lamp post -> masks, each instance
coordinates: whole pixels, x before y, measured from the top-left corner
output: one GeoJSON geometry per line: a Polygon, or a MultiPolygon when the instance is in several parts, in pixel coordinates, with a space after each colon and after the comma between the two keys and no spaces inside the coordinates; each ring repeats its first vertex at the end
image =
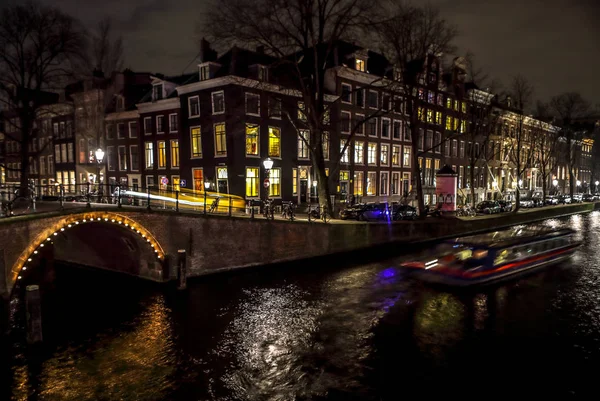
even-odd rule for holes
{"type": "MultiPolygon", "coordinates": [[[[268,157],[263,162],[263,166],[265,170],[266,179],[268,180],[270,179],[270,170],[272,169],[274,161],[268,157]]],[[[266,198],[267,202],[269,200],[270,182],[269,180],[269,186],[268,184],[266,187],[266,198]]]]}
{"type": "Polygon", "coordinates": [[[210,183],[208,180],[204,182],[205,191],[204,192],[204,214],[206,215],[207,210],[206,210],[207,192],[207,191],[210,187],[210,183]]]}
{"type": "Polygon", "coordinates": [[[576,191],[579,192],[579,187],[581,186],[581,182],[582,181],[578,180],[576,182],[576,191]]]}
{"type": "Polygon", "coordinates": [[[597,179],[595,182],[595,193],[598,193],[598,186],[600,183],[597,179]]]}
{"type": "Polygon", "coordinates": [[[557,179],[553,179],[552,184],[554,188],[554,194],[556,195],[558,191],[558,183],[559,183],[557,179]]]}
{"type": "Polygon", "coordinates": [[[95,151],[96,163],[97,161],[96,166],[97,167],[96,172],[96,177],[98,188],[98,192],[100,195],[101,190],[100,175],[100,166],[103,161],[104,155],[105,157],[105,152],[100,148],[99,148],[95,151]]]}

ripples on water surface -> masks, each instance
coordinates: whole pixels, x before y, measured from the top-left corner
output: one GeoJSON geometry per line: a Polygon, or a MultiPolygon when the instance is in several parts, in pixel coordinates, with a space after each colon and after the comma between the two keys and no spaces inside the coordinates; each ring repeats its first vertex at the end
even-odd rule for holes
{"type": "MultiPolygon", "coordinates": [[[[0,399],[37,400],[390,400],[456,396],[469,397],[551,395],[557,399],[587,398],[596,393],[594,387],[600,360],[600,213],[546,221],[552,227],[568,226],[577,229],[584,245],[571,261],[545,272],[475,294],[452,293],[435,290],[408,279],[397,267],[398,260],[354,266],[340,260],[339,266],[296,268],[283,271],[263,270],[209,278],[192,283],[187,293],[168,293],[145,283],[96,272],[59,268],[55,288],[44,297],[45,343],[40,349],[29,349],[22,341],[22,323],[18,320],[12,324],[12,334],[3,350],[0,399]]],[[[21,311],[21,305],[13,300],[13,310],[21,311]]]]}

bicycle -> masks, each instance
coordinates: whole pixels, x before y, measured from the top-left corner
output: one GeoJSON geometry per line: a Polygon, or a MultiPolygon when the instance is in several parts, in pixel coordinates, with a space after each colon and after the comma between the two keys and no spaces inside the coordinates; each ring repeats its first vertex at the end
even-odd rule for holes
{"type": "Polygon", "coordinates": [[[263,209],[263,214],[266,219],[274,220],[273,201],[270,199],[263,201],[264,206],[263,209]]]}
{"type": "Polygon", "coordinates": [[[327,223],[330,221],[331,217],[325,208],[322,211],[320,206],[317,206],[313,209],[309,210],[309,222],[311,218],[311,217],[316,220],[321,220],[325,223],[327,223]]]}
{"type": "Polygon", "coordinates": [[[215,212],[217,210],[220,198],[221,197],[217,197],[212,203],[210,207],[208,212],[211,213],[215,212]]]}
{"type": "Polygon", "coordinates": [[[289,219],[290,221],[294,221],[295,215],[295,205],[294,203],[290,201],[291,202],[283,202],[282,209],[282,213],[281,217],[284,219],[289,219]]]}

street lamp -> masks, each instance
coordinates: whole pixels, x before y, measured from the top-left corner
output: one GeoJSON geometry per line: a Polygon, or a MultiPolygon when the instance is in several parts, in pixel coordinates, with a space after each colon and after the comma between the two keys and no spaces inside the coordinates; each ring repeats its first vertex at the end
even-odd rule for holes
{"type": "Polygon", "coordinates": [[[558,187],[558,181],[559,180],[555,179],[552,181],[552,185],[556,187],[557,185],[558,187]]]}
{"type": "Polygon", "coordinates": [[[598,186],[600,183],[597,179],[595,182],[595,191],[597,194],[598,190],[598,186]]]}
{"type": "Polygon", "coordinates": [[[100,165],[103,161],[105,154],[105,152],[100,148],[99,148],[95,151],[95,155],[97,163],[97,171],[96,178],[98,182],[99,185],[100,183],[100,165]]]}
{"type": "Polygon", "coordinates": [[[576,191],[579,192],[579,187],[581,186],[581,182],[582,181],[578,180],[576,182],[576,191]]]}
{"type": "Polygon", "coordinates": [[[204,193],[204,214],[206,214],[206,207],[207,195],[207,191],[210,187],[210,181],[206,180],[204,183],[205,190],[204,193]]]}
{"type": "MultiPolygon", "coordinates": [[[[269,158],[271,157],[267,157],[263,162],[263,166],[265,170],[266,179],[269,180],[270,178],[270,171],[272,168],[274,163],[272,159],[269,158]]],[[[270,181],[269,183],[266,187],[266,199],[268,202],[269,198],[270,186],[270,181]]]]}
{"type": "Polygon", "coordinates": [[[522,186],[523,182],[520,178],[518,181],[518,184],[519,188],[522,186]]]}

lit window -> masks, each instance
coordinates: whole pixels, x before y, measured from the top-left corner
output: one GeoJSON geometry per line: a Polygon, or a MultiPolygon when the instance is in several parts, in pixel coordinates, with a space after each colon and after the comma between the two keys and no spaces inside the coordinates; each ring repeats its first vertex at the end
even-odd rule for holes
{"type": "Polygon", "coordinates": [[[343,163],[347,163],[349,162],[348,151],[348,147],[346,147],[347,141],[348,140],[341,139],[340,142],[340,152],[342,155],[340,159],[340,162],[343,163]]]}
{"type": "Polygon", "coordinates": [[[329,160],[329,132],[323,132],[322,135],[322,142],[323,156],[324,160],[329,160]]]}
{"type": "Polygon", "coordinates": [[[461,120],[460,125],[460,133],[465,133],[466,131],[466,122],[465,120],[461,120]]]}
{"type": "Polygon", "coordinates": [[[178,168],[179,166],[180,161],[179,154],[179,147],[178,140],[172,140],[170,141],[171,149],[171,167],[174,168],[178,168]]]}
{"type": "Polygon", "coordinates": [[[364,175],[365,174],[361,171],[355,171],[354,174],[354,195],[363,195],[364,175]]]}
{"type": "Polygon", "coordinates": [[[151,142],[146,142],[145,145],[145,165],[147,169],[149,169],[153,168],[154,164],[153,143],[151,142]]]}
{"type": "Polygon", "coordinates": [[[298,120],[306,122],[307,120],[305,103],[300,101],[298,103],[298,107],[297,116],[298,120]]]}
{"type": "Polygon", "coordinates": [[[356,58],[356,70],[359,71],[364,72],[365,70],[365,64],[364,60],[356,58]]]}
{"type": "Polygon", "coordinates": [[[368,143],[368,164],[371,165],[376,165],[377,163],[377,144],[375,143],[368,143]]]}
{"type": "Polygon", "coordinates": [[[355,142],[355,163],[359,164],[363,164],[364,162],[364,143],[362,142],[357,142],[359,141],[355,142]]]}
{"type": "Polygon", "coordinates": [[[461,102],[461,111],[464,113],[466,113],[467,109],[467,105],[466,102],[461,102]]]}
{"type": "Polygon", "coordinates": [[[254,197],[258,196],[259,192],[259,169],[254,167],[246,168],[246,196],[250,197],[254,197]]]}
{"type": "Polygon", "coordinates": [[[367,195],[376,195],[376,179],[377,173],[375,172],[368,172],[367,175],[367,195]]]}
{"type": "Polygon", "coordinates": [[[225,156],[227,153],[226,140],[225,123],[219,123],[214,126],[215,146],[215,156],[225,156]]]}
{"type": "Polygon", "coordinates": [[[281,153],[281,136],[280,129],[273,127],[269,127],[269,144],[268,157],[280,157],[281,153]]]}
{"type": "Polygon", "coordinates": [[[194,127],[190,129],[191,144],[192,158],[202,158],[201,130],[200,127],[194,127]]]}
{"type": "Polygon", "coordinates": [[[259,129],[258,125],[246,124],[246,155],[251,156],[258,156],[259,154],[258,143],[259,145],[259,129]]]}
{"type": "Polygon", "coordinates": [[[158,141],[158,148],[157,146],[158,154],[158,168],[166,168],[166,145],[165,141],[158,141]]]}
{"type": "Polygon", "coordinates": [[[381,144],[380,149],[380,161],[381,165],[386,166],[388,165],[389,159],[389,145],[387,144],[381,144]]]}
{"type": "Polygon", "coordinates": [[[279,168],[274,168],[269,171],[269,179],[270,183],[269,188],[269,195],[272,196],[276,197],[277,196],[281,196],[281,169],[279,168]]]}
{"type": "Polygon", "coordinates": [[[389,173],[390,172],[381,172],[380,177],[380,189],[379,194],[382,195],[388,195],[389,173]]]}
{"type": "Polygon", "coordinates": [[[441,125],[442,123],[442,113],[440,111],[436,111],[435,114],[435,122],[437,125],[441,125]]]}
{"type": "Polygon", "coordinates": [[[292,171],[292,180],[293,194],[296,195],[297,193],[297,188],[298,174],[298,170],[297,168],[293,168],[292,171]]]}
{"type": "Polygon", "coordinates": [[[392,165],[395,166],[399,166],[400,164],[400,156],[401,148],[398,144],[398,146],[394,145],[393,147],[392,160],[392,165]]]}
{"type": "Polygon", "coordinates": [[[446,122],[445,126],[446,130],[452,131],[453,121],[453,117],[451,116],[446,116],[446,122]]]}
{"type": "Polygon", "coordinates": [[[433,115],[433,110],[427,110],[427,121],[428,123],[432,123],[434,122],[433,115]]]}
{"type": "Polygon", "coordinates": [[[408,146],[404,146],[403,153],[403,166],[406,167],[410,167],[411,159],[411,148],[408,146]]]}
{"type": "Polygon", "coordinates": [[[309,142],[310,140],[309,131],[305,130],[300,130],[298,134],[298,158],[301,159],[308,159],[309,157],[309,142]]]}
{"type": "Polygon", "coordinates": [[[449,109],[453,108],[452,107],[452,99],[448,97],[446,100],[446,107],[449,109]]]}

